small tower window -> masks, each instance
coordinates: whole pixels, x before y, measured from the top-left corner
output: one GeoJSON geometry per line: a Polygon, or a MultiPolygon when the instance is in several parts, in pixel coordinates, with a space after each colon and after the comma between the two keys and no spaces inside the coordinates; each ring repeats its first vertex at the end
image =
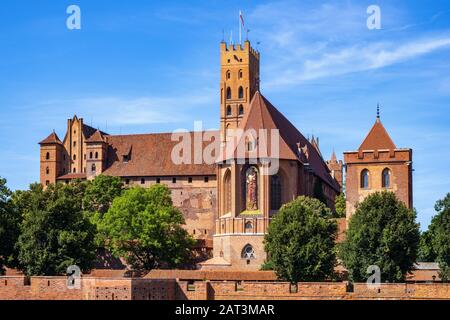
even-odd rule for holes
{"type": "Polygon", "coordinates": [[[243,71],[241,70],[239,70],[239,79],[242,79],[243,77],[243,71]]]}
{"type": "Polygon", "coordinates": [[[46,169],[46,174],[48,175],[50,172],[50,170],[48,166],[46,169]]]}
{"type": "Polygon", "coordinates": [[[75,161],[77,157],[76,158],[76,154],[73,155],[73,160],[75,161]]]}
{"type": "Polygon", "coordinates": [[[73,147],[75,148],[77,144],[77,142],[75,140],[73,143],[73,147]]]}
{"type": "Polygon", "coordinates": [[[361,177],[360,186],[362,189],[369,189],[369,171],[366,169],[364,169],[361,173],[361,177]]]}
{"type": "Polygon", "coordinates": [[[93,160],[93,153],[91,151],[89,156],[91,160],[92,158],[93,160]]]}
{"type": "Polygon", "coordinates": [[[240,116],[244,115],[244,108],[242,104],[240,105],[239,106],[239,114],[240,116]]]}
{"type": "Polygon", "coordinates": [[[242,86],[240,87],[239,88],[238,94],[239,98],[239,99],[243,99],[244,97],[244,90],[242,86]]]}
{"type": "Polygon", "coordinates": [[[48,151],[46,154],[46,160],[50,160],[50,154],[48,151]]]}
{"type": "Polygon", "coordinates": [[[96,165],[94,164],[93,163],[91,169],[92,173],[96,173],[96,165]]]}
{"type": "Polygon", "coordinates": [[[228,87],[227,90],[227,99],[232,99],[232,92],[230,87],[228,87]]]}
{"type": "Polygon", "coordinates": [[[382,187],[385,188],[390,188],[391,186],[391,171],[387,168],[383,170],[382,175],[382,187]]]}
{"type": "Polygon", "coordinates": [[[226,79],[228,79],[228,81],[231,77],[231,72],[229,71],[227,71],[226,75],[226,79]]]}
{"type": "Polygon", "coordinates": [[[73,168],[73,173],[76,173],[76,168],[73,168]]]}
{"type": "Polygon", "coordinates": [[[95,152],[95,159],[98,159],[99,154],[97,153],[99,152],[95,152]]]}
{"type": "Polygon", "coordinates": [[[231,106],[227,106],[227,113],[226,111],[227,115],[227,116],[231,116],[232,114],[232,110],[231,106]]]}
{"type": "Polygon", "coordinates": [[[245,233],[252,233],[253,231],[253,226],[252,222],[249,221],[245,223],[245,233]]]}

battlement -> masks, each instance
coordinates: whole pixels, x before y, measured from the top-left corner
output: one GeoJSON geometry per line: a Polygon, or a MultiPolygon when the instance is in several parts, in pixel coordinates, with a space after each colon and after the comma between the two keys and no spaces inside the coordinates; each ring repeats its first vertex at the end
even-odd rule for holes
{"type": "Polygon", "coordinates": [[[235,44],[229,43],[222,41],[221,44],[221,53],[226,52],[232,52],[237,53],[241,52],[244,53],[248,52],[253,56],[259,60],[260,56],[260,53],[255,49],[251,47],[250,41],[246,40],[243,45],[239,44],[235,44]]]}

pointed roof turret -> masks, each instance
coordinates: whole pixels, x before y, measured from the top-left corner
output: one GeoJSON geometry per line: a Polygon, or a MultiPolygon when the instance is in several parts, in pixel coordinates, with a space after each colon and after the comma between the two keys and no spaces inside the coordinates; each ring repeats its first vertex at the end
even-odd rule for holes
{"type": "Polygon", "coordinates": [[[105,142],[105,139],[102,133],[98,130],[97,130],[85,141],[88,143],[92,143],[105,142]]]}
{"type": "Polygon", "coordinates": [[[40,142],[38,143],[41,144],[61,144],[62,146],[62,142],[61,141],[55,132],[54,130],[48,137],[40,142]]]}
{"type": "Polygon", "coordinates": [[[375,123],[359,148],[359,152],[366,150],[381,150],[383,149],[394,150],[397,148],[380,120],[379,106],[378,104],[377,111],[377,118],[375,123]]]}

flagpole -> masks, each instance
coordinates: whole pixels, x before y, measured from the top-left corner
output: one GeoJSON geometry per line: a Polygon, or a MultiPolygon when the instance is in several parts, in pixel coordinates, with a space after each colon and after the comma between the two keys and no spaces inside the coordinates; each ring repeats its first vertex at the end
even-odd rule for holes
{"type": "Polygon", "coordinates": [[[240,45],[242,45],[242,23],[241,21],[242,13],[243,12],[239,11],[239,37],[240,45]]]}

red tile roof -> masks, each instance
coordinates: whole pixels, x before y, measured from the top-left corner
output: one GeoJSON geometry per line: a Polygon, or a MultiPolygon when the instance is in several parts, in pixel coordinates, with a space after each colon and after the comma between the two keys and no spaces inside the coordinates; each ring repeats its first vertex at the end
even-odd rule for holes
{"type": "Polygon", "coordinates": [[[389,150],[394,150],[397,148],[378,117],[375,123],[359,148],[359,151],[371,150],[375,151],[376,150],[388,149],[389,150]]]}
{"type": "MultiPolygon", "coordinates": [[[[194,132],[186,133],[191,139],[191,164],[177,164],[172,161],[172,151],[181,141],[172,141],[172,133],[167,133],[132,135],[123,135],[105,136],[106,140],[109,145],[107,158],[108,162],[104,174],[108,175],[126,177],[160,176],[199,175],[216,175],[214,164],[207,164],[203,162],[196,164],[194,162],[194,156],[195,152],[203,153],[203,150],[194,150],[194,132]],[[124,156],[128,156],[127,161],[124,161],[124,156]]],[[[211,142],[203,142],[203,147],[205,147],[211,142]]],[[[216,136],[220,136],[218,132],[213,132],[216,136]]]]}
{"type": "Polygon", "coordinates": [[[98,130],[88,138],[86,140],[87,144],[88,143],[105,142],[105,139],[103,134],[98,130]]]}
{"type": "MultiPolygon", "coordinates": [[[[341,189],[329,173],[329,169],[319,153],[316,147],[311,144],[284,115],[273,106],[260,92],[256,92],[250,104],[249,110],[240,124],[238,129],[247,130],[254,129],[258,135],[259,129],[267,129],[267,146],[267,150],[263,151],[268,156],[276,156],[271,154],[271,129],[278,129],[280,137],[279,144],[279,159],[294,160],[299,160],[299,146],[305,150],[308,155],[306,161],[315,174],[337,190],[341,189]]],[[[233,157],[238,157],[238,147],[245,141],[239,141],[236,146],[233,157]]],[[[229,156],[222,156],[221,160],[226,160],[229,156]]],[[[246,153],[246,158],[249,157],[249,153],[246,153]]],[[[246,138],[244,136],[241,140],[246,138]]]]}
{"type": "Polygon", "coordinates": [[[69,174],[68,174],[58,177],[57,180],[64,180],[81,179],[86,179],[86,174],[84,173],[71,173],[69,174]]]}
{"type": "Polygon", "coordinates": [[[42,140],[39,144],[62,144],[61,140],[59,138],[55,132],[52,132],[46,139],[42,140]]]}

